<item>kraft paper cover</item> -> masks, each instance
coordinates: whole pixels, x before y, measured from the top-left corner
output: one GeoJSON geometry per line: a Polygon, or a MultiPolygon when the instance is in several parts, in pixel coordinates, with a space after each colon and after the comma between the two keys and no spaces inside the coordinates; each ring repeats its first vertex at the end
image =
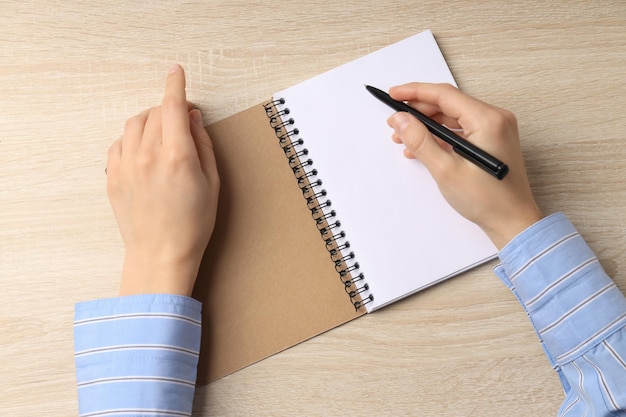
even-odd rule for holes
{"type": "Polygon", "coordinates": [[[273,129],[269,125],[263,105],[260,104],[207,127],[213,142],[221,183],[216,226],[202,263],[194,294],[203,304],[202,344],[198,376],[198,384],[206,384],[364,314],[364,310],[356,311],[346,293],[313,220],[273,129]]]}

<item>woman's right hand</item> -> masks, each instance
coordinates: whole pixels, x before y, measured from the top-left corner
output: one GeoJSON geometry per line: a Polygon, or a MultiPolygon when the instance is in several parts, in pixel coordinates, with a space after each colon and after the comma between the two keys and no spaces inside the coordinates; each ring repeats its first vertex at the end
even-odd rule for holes
{"type": "Polygon", "coordinates": [[[443,195],[453,208],[466,218],[480,226],[499,250],[518,234],[543,217],[532,195],[526,172],[520,145],[516,119],[509,111],[487,104],[465,94],[448,84],[411,83],[391,88],[389,93],[395,100],[403,101],[450,128],[463,130],[460,135],[507,164],[511,170],[503,180],[497,180],[477,166],[454,152],[450,146],[432,135],[423,124],[414,117],[405,112],[396,113],[389,118],[388,123],[395,131],[392,137],[394,141],[405,145],[404,155],[409,158],[415,158],[424,164],[436,181],[443,195]]]}

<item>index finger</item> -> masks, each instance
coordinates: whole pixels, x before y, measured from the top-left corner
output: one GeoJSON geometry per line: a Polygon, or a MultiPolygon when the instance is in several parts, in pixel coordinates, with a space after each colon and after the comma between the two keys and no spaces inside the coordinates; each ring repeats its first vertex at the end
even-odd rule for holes
{"type": "Polygon", "coordinates": [[[464,118],[473,118],[478,116],[487,108],[492,108],[489,105],[466,94],[449,84],[410,83],[390,88],[390,94],[394,99],[402,101],[415,101],[439,107],[442,113],[457,120],[464,118]]]}
{"type": "Polygon", "coordinates": [[[188,104],[186,99],[185,84],[185,76],[184,71],[180,65],[176,64],[170,70],[167,76],[164,95],[161,108],[163,141],[164,145],[170,142],[179,142],[184,140],[191,145],[191,138],[188,114],[188,104]]]}

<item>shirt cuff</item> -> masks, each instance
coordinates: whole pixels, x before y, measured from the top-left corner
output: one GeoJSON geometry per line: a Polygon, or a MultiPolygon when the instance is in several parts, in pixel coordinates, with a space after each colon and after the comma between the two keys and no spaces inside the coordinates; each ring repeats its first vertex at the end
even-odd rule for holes
{"type": "Polygon", "coordinates": [[[568,362],[582,354],[626,324],[626,299],[605,272],[592,251],[563,213],[557,213],[543,219],[520,234],[501,250],[499,257],[502,262],[493,269],[501,279],[515,294],[527,312],[543,344],[548,356],[555,366],[568,362]]]}
{"type": "Polygon", "coordinates": [[[75,309],[74,333],[75,337],[75,356],[80,416],[106,412],[140,414],[148,411],[179,412],[183,415],[190,415],[194,394],[201,335],[201,303],[188,297],[162,294],[130,296],[77,303],[75,309]]]}

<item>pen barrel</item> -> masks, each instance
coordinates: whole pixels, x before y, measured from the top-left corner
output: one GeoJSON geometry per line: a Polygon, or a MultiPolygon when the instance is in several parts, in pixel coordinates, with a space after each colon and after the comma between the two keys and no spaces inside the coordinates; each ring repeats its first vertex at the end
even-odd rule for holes
{"type": "Polygon", "coordinates": [[[480,148],[446,128],[440,125],[436,126],[432,126],[432,120],[428,118],[421,118],[416,113],[416,117],[425,124],[429,131],[446,142],[452,145],[454,151],[458,154],[484,169],[486,171],[500,179],[504,177],[508,171],[507,165],[480,148]]]}
{"type": "Polygon", "coordinates": [[[452,146],[456,153],[477,165],[484,170],[495,177],[500,180],[504,178],[509,170],[508,166],[496,158],[467,140],[461,137],[444,126],[440,125],[425,115],[407,105],[408,109],[404,110],[413,115],[425,125],[432,134],[440,138],[452,146]]]}
{"type": "Polygon", "coordinates": [[[509,171],[509,169],[507,165],[488,154],[482,152],[475,154],[471,154],[464,151],[463,149],[453,146],[453,149],[456,153],[472,162],[493,176],[500,180],[504,178],[509,171]]]}

